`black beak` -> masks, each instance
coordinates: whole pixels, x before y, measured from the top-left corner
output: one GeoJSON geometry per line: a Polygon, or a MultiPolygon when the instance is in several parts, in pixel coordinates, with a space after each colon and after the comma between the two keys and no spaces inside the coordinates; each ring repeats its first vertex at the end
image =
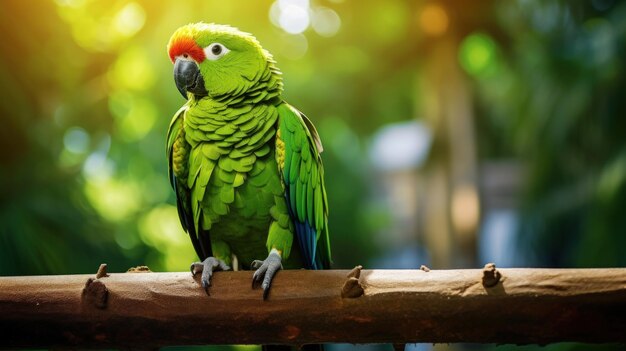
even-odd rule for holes
{"type": "Polygon", "coordinates": [[[197,96],[206,96],[207,92],[205,88],[203,79],[198,66],[195,61],[180,59],[176,59],[174,66],[174,80],[179,91],[186,100],[188,97],[186,92],[190,92],[197,96]]]}

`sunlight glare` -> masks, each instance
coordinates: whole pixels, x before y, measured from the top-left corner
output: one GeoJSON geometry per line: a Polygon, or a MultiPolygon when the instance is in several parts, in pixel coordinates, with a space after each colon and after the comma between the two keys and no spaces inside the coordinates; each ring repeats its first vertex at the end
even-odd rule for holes
{"type": "Polygon", "coordinates": [[[305,31],[309,26],[311,21],[310,17],[309,0],[278,0],[270,7],[270,18],[273,24],[279,27],[289,34],[299,34],[305,31]]]}
{"type": "Polygon", "coordinates": [[[130,2],[119,11],[114,18],[112,24],[113,27],[117,32],[126,37],[130,37],[140,30],[144,24],[146,15],[144,9],[138,4],[134,2],[130,2]]]}
{"type": "Polygon", "coordinates": [[[326,37],[331,37],[335,35],[339,31],[341,24],[341,20],[338,14],[333,10],[329,8],[324,7],[320,7],[315,9],[313,13],[312,24],[313,29],[321,36],[326,37]]]}

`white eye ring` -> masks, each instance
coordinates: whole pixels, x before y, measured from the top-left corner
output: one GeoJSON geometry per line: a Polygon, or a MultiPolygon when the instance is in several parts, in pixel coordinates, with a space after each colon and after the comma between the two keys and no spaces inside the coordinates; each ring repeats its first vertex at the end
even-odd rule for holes
{"type": "Polygon", "coordinates": [[[220,58],[229,52],[231,51],[223,45],[219,43],[213,43],[205,48],[204,47],[204,52],[207,59],[212,60],[216,60],[220,58]]]}

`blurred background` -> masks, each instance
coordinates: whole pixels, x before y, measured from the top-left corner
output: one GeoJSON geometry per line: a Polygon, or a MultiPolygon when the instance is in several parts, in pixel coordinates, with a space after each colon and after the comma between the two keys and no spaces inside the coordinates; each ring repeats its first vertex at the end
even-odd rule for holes
{"type": "MultiPolygon", "coordinates": [[[[227,23],[254,34],[274,56],[284,74],[285,99],[308,115],[318,127],[325,148],[324,159],[330,210],[329,221],[335,268],[350,268],[359,263],[368,268],[476,268],[493,261],[500,267],[595,267],[626,266],[626,2],[608,0],[566,1],[358,0],[169,1],[9,0],[0,3],[0,121],[0,275],[94,273],[103,261],[116,273],[144,263],[155,271],[185,271],[196,256],[178,221],[164,154],[165,134],[171,116],[184,102],[173,83],[172,66],[165,49],[169,36],[181,25],[197,21],[227,23]]],[[[490,345],[411,345],[411,349],[492,349],[490,345]]],[[[589,349],[589,345],[559,344],[548,347],[561,350],[589,349]]],[[[362,346],[358,349],[386,349],[391,346],[362,346]]]]}

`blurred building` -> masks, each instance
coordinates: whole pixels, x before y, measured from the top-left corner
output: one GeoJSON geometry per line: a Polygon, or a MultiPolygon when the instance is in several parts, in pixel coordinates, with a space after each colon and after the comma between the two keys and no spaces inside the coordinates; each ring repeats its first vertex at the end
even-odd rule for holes
{"type": "Polygon", "coordinates": [[[429,261],[427,251],[424,246],[423,231],[420,226],[423,221],[424,204],[423,199],[425,182],[420,172],[426,161],[432,145],[432,132],[422,121],[411,121],[386,125],[377,131],[373,138],[368,156],[376,174],[375,178],[374,195],[378,202],[384,203],[390,219],[390,225],[377,233],[376,240],[378,246],[383,249],[384,255],[374,261],[374,266],[381,268],[416,268],[429,261]]]}

